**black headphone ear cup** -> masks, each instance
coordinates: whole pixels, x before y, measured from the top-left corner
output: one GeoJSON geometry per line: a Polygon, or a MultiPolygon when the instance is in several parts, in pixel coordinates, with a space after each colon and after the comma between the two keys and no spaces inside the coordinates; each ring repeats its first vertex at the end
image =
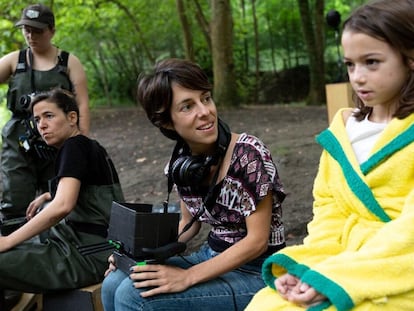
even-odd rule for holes
{"type": "Polygon", "coordinates": [[[185,171],[186,175],[186,179],[188,179],[188,184],[197,185],[201,184],[207,175],[209,171],[210,166],[206,166],[204,162],[205,161],[201,161],[197,160],[199,161],[192,161],[192,163],[189,163],[187,168],[185,171]]]}
{"type": "Polygon", "coordinates": [[[170,171],[171,177],[173,182],[178,186],[183,186],[182,176],[182,169],[181,169],[183,162],[185,162],[188,157],[189,156],[182,156],[180,157],[179,157],[172,163],[170,171]]]}
{"type": "Polygon", "coordinates": [[[210,166],[206,164],[205,158],[203,157],[185,156],[181,156],[174,161],[171,168],[171,176],[174,183],[178,186],[184,186],[197,185],[201,183],[208,173],[210,166]]]}

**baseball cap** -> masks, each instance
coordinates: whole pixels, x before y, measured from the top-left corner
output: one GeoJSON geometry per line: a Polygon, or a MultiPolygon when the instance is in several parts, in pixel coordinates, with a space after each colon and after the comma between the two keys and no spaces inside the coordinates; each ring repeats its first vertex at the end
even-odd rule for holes
{"type": "Polygon", "coordinates": [[[22,16],[20,20],[14,26],[28,26],[36,28],[43,29],[49,26],[53,28],[55,24],[54,15],[50,8],[42,4],[36,4],[26,7],[23,11],[22,16]]]}

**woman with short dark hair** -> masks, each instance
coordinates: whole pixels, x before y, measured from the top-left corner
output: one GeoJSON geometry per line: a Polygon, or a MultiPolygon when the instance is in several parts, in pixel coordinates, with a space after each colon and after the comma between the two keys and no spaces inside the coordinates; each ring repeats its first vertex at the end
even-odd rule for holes
{"type": "Polygon", "coordinates": [[[186,242],[198,234],[202,223],[209,223],[211,227],[207,242],[197,251],[185,257],[176,256],[169,259],[163,264],[149,264],[132,267],[129,275],[117,268],[113,256],[102,289],[103,304],[106,311],[121,310],[221,310],[243,310],[252,297],[253,293],[264,286],[260,272],[262,263],[265,257],[285,246],[284,228],[281,219],[281,204],[285,195],[269,150],[257,137],[244,133],[232,133],[224,121],[220,119],[211,93],[212,87],[202,69],[195,63],[180,59],[167,59],[156,64],[153,73],[141,77],[138,88],[138,99],[147,113],[148,118],[165,136],[177,142],[166,170],[169,181],[176,185],[181,201],[181,219],[179,225],[179,241],[186,242]]]}

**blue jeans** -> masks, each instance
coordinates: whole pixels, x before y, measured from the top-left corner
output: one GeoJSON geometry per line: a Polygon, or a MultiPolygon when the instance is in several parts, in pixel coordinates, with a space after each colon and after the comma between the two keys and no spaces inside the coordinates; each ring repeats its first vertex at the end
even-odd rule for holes
{"type": "MultiPolygon", "coordinates": [[[[225,274],[215,279],[195,285],[182,292],[167,294],[162,294],[146,298],[141,298],[140,293],[141,289],[134,289],[132,280],[126,274],[119,270],[110,273],[104,280],[101,293],[103,305],[105,311],[127,311],[152,310],[156,311],[169,310],[185,311],[195,310],[200,311],[204,310],[208,311],[215,310],[244,310],[244,309],[257,291],[265,286],[261,276],[261,265],[245,265],[237,269],[225,274]]],[[[191,263],[196,264],[210,259],[218,254],[205,244],[197,252],[185,257],[191,263]]],[[[191,265],[180,257],[173,257],[167,260],[166,264],[187,268],[191,265]]]]}

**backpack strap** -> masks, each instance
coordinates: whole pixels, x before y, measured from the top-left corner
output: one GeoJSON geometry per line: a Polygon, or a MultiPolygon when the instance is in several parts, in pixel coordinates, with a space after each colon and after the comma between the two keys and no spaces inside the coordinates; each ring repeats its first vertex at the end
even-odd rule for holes
{"type": "Polygon", "coordinates": [[[68,63],[69,53],[67,51],[63,51],[63,49],[58,57],[58,65],[61,66],[66,72],[68,67],[68,63]]]}
{"type": "Polygon", "coordinates": [[[68,70],[68,64],[69,52],[62,50],[58,57],[58,71],[66,76],[68,80],[70,85],[70,89],[69,91],[73,92],[74,89],[73,84],[69,77],[68,70]]]}
{"type": "Polygon", "coordinates": [[[16,68],[15,73],[19,73],[24,72],[27,70],[27,59],[26,57],[27,53],[27,49],[23,49],[19,51],[19,53],[18,62],[16,68]]]}
{"type": "MultiPolygon", "coordinates": [[[[23,49],[19,51],[18,62],[16,68],[15,73],[25,72],[26,71],[28,66],[27,61],[27,49],[23,49]]],[[[61,51],[60,55],[58,57],[58,61],[59,71],[61,71],[67,74],[68,68],[68,63],[69,53],[66,51],[61,51]]]]}

